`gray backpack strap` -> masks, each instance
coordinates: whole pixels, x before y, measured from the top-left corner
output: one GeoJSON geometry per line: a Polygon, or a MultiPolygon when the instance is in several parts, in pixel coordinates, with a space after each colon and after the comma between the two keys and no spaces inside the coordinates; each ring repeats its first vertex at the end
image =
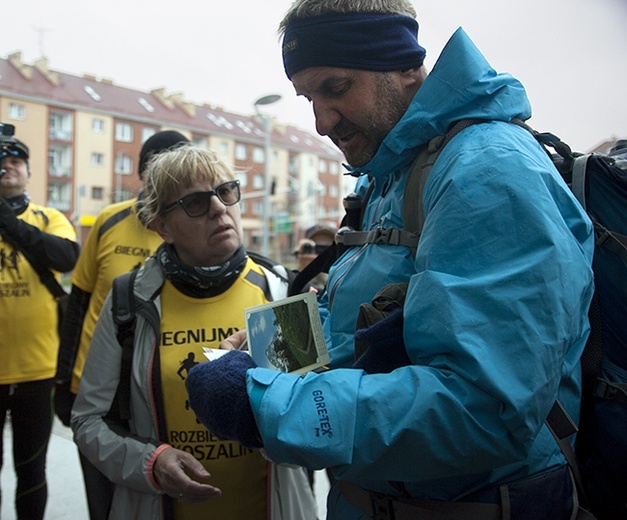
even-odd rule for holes
{"type": "Polygon", "coordinates": [[[419,237],[422,231],[425,219],[423,207],[423,191],[432,168],[443,149],[454,137],[466,128],[485,121],[478,119],[465,119],[457,122],[443,135],[433,138],[427,145],[422,148],[410,169],[404,192],[403,207],[403,216],[404,230],[414,237],[416,244],[411,248],[414,254],[417,247],[419,237]]]}
{"type": "Polygon", "coordinates": [[[342,230],[336,237],[336,242],[345,246],[358,246],[366,244],[402,245],[411,249],[414,256],[425,220],[422,202],[422,194],[431,170],[441,152],[451,139],[468,127],[486,121],[478,119],[465,119],[457,122],[443,135],[435,137],[420,149],[417,157],[410,167],[403,196],[403,229],[393,229],[379,228],[369,231],[362,231],[342,230]]]}
{"type": "Polygon", "coordinates": [[[584,155],[573,158],[571,190],[584,209],[587,211],[586,204],[585,190],[586,168],[588,157],[588,155],[584,155]]]}

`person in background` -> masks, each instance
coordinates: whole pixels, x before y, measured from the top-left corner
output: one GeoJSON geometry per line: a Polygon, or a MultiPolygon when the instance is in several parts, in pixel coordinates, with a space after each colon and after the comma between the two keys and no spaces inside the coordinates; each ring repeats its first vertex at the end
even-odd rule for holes
{"type": "MultiPolygon", "coordinates": [[[[305,234],[305,238],[300,240],[294,252],[297,262],[297,270],[301,272],[321,253],[331,246],[335,238],[336,230],[327,224],[316,224],[308,229],[305,234]]],[[[303,289],[303,291],[313,290],[321,296],[325,288],[328,275],[324,272],[320,272],[311,279],[303,289]]]]}
{"type": "MultiPolygon", "coordinates": [[[[297,261],[296,270],[301,271],[311,263],[318,255],[316,251],[316,243],[312,240],[305,238],[300,240],[297,247],[294,252],[297,261]]],[[[303,292],[311,291],[312,290],[319,294],[324,290],[327,278],[327,273],[320,272],[305,285],[303,292]]]]}
{"type": "Polygon", "coordinates": [[[46,459],[49,440],[52,429],[52,394],[59,340],[57,301],[38,275],[38,271],[52,271],[57,281],[61,273],[71,271],[79,255],[79,248],[73,226],[59,210],[32,203],[26,189],[30,179],[29,148],[14,137],[4,136],[0,138],[0,397],[0,467],[3,450],[3,432],[6,419],[10,415],[12,432],[14,465],[17,480],[15,506],[18,520],[43,520],[47,499],[46,459]]]}
{"type": "Polygon", "coordinates": [[[320,254],[334,242],[337,229],[327,224],[317,224],[307,229],[304,237],[313,241],[316,245],[316,254],[320,254]]]}
{"type": "MultiPolygon", "coordinates": [[[[138,197],[108,206],[102,210],[88,236],[72,275],[72,288],[68,307],[69,311],[62,330],[56,378],[55,411],[66,427],[70,425],[70,412],[77,393],[83,368],[95,326],[103,304],[115,277],[140,265],[155,252],[162,240],[158,234],[138,219],[138,210],[143,203],[143,192],[138,197]]],[[[114,485],[103,475],[79,452],[91,520],[106,520],[109,512],[114,485]]],[[[167,130],[156,133],[144,142],[140,152],[138,172],[141,180],[145,168],[152,156],[190,141],[178,131],[167,130]]]]}
{"type": "Polygon", "coordinates": [[[113,320],[111,295],[106,299],[95,330],[72,413],[74,439],[84,456],[116,485],[109,520],[189,520],[209,518],[239,520],[315,520],[316,508],[305,470],[270,464],[258,450],[248,448],[256,441],[246,438],[241,443],[219,440],[199,422],[187,402],[185,383],[190,367],[205,359],[203,347],[218,348],[221,339],[244,327],[244,309],[287,295],[287,273],[283,267],[280,274],[260,267],[248,255],[242,244],[239,183],[231,170],[208,149],[187,145],[156,155],[149,164],[144,179],[145,197],[140,216],[164,241],[137,273],[133,285],[138,310],[134,329],[129,402],[130,418],[127,425],[115,419],[116,407],[122,397],[116,398],[121,376],[122,353],[113,320]]]}
{"type": "MultiPolygon", "coordinates": [[[[344,153],[351,173],[357,177],[356,194],[364,199],[369,186],[373,188],[363,210],[362,243],[348,248],[330,269],[326,292],[319,303],[332,369],[303,377],[256,367],[250,357],[236,349],[212,363],[195,366],[186,378],[190,404],[205,426],[224,439],[255,438],[271,458],[312,468],[330,467],[334,477],[327,503],[328,519],[478,518],[572,519],[577,509],[576,493],[566,461],[544,421],[557,400],[577,419],[580,399],[580,358],[589,333],[587,313],[593,290],[591,263],[594,243],[591,222],[532,133],[509,121],[531,117],[530,104],[522,84],[510,75],[496,73],[461,27],[453,34],[430,73],[424,65],[425,49],[418,44],[416,12],[410,0],[295,0],[281,23],[284,66],[297,94],[311,101],[319,134],[328,136],[344,153]],[[395,239],[417,237],[404,230],[403,212],[406,181],[419,152],[438,142],[457,121],[473,119],[443,147],[413,208],[424,212],[424,226],[415,252],[395,239]],[[358,334],[368,348],[355,364],[355,331],[360,305],[369,303],[380,289],[394,283],[408,285],[403,308],[358,334]]],[[[234,335],[227,343],[237,349],[242,339],[234,335]]]]}

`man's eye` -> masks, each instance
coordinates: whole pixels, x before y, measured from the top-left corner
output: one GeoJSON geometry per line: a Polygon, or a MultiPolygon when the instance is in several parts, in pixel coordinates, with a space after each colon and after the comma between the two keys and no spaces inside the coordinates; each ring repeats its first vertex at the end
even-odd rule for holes
{"type": "Polygon", "coordinates": [[[345,94],[350,89],[351,83],[349,82],[341,82],[343,83],[333,84],[328,86],[326,90],[327,95],[337,97],[345,94]]]}

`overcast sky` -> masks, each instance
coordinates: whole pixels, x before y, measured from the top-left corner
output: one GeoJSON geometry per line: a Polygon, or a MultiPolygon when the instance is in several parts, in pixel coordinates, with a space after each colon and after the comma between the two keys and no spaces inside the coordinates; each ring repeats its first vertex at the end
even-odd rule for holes
{"type": "MultiPolygon", "coordinates": [[[[264,94],[281,93],[282,100],[264,109],[281,121],[314,132],[313,116],[305,99],[297,98],[283,71],[276,27],[292,0],[218,0],[187,2],[156,0],[110,0],[100,3],[82,0],[23,0],[4,7],[6,16],[0,35],[0,55],[5,58],[14,51],[21,51],[27,64],[45,54],[51,69],[76,75],[87,73],[113,80],[116,85],[147,91],[164,86],[166,93],[182,92],[186,100],[223,106],[227,111],[252,115],[254,101],[264,94]]],[[[554,132],[582,152],[612,137],[627,137],[627,0],[413,0],[418,13],[420,43],[427,49],[426,67],[431,68],[451,34],[462,25],[496,70],[513,73],[526,85],[534,113],[530,122],[537,130],[554,132]]]]}

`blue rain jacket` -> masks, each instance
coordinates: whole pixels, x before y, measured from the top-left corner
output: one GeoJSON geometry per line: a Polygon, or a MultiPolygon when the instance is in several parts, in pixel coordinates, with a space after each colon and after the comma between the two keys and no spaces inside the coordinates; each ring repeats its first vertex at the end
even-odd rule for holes
{"type": "MultiPolygon", "coordinates": [[[[593,249],[592,226],[547,156],[527,131],[507,122],[514,117],[529,119],[531,110],[523,87],[515,78],[494,71],[461,28],[453,36],[401,120],[389,134],[357,183],[362,195],[370,181],[376,184],[365,213],[364,228],[402,228],[402,200],[406,175],[420,145],[445,132],[452,121],[478,117],[492,122],[474,125],[456,136],[444,149],[430,173],[423,195],[425,224],[416,256],[403,246],[367,245],[350,249],[331,267],[326,294],[320,304],[333,370],[304,377],[258,368],[247,371],[247,386],[256,420],[268,454],[273,460],[317,468],[331,467],[335,476],[383,493],[398,494],[388,481],[401,481],[413,497],[444,500],[463,500],[464,495],[484,487],[555,469],[566,462],[543,422],[557,397],[576,418],[581,384],[579,361],[589,330],[587,312],[593,289],[591,265],[593,249]],[[409,290],[404,310],[404,343],[412,364],[387,374],[371,374],[353,368],[353,335],[359,304],[369,301],[384,284],[409,280],[409,290]]],[[[334,485],[328,501],[328,518],[349,519],[364,516],[347,502],[334,485]]]]}

